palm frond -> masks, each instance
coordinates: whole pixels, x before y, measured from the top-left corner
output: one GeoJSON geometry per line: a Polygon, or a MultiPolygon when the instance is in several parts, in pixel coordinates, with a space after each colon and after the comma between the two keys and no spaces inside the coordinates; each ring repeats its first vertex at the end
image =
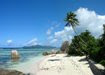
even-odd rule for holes
{"type": "Polygon", "coordinates": [[[67,15],[65,19],[65,21],[68,23],[64,26],[72,26],[74,27],[80,24],[79,23],[78,19],[76,19],[76,14],[72,13],[74,12],[70,12],[68,13],[67,14],[67,15]]]}

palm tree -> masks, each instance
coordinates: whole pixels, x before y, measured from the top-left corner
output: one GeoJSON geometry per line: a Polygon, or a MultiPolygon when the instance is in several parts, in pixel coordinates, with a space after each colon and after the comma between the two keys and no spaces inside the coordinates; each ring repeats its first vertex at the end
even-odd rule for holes
{"type": "Polygon", "coordinates": [[[68,13],[67,12],[67,16],[65,20],[67,22],[66,26],[72,26],[73,29],[76,34],[77,34],[74,28],[78,25],[79,25],[79,22],[77,18],[76,19],[76,14],[75,14],[72,12],[68,13]]]}
{"type": "MultiPolygon", "coordinates": [[[[76,14],[72,12],[68,12],[70,13],[67,13],[67,15],[65,19],[65,21],[68,23],[64,26],[72,26],[73,29],[76,34],[77,35],[78,35],[75,29],[75,27],[79,25],[79,22],[77,18],[76,19],[76,14]]],[[[78,38],[85,44],[82,44],[86,47],[87,47],[86,43],[83,41],[81,37],[78,38]]]]}

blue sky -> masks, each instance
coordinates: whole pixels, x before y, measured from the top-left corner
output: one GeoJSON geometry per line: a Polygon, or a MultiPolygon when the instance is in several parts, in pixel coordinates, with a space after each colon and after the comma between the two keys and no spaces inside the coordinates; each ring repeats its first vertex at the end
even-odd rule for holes
{"type": "MultiPolygon", "coordinates": [[[[9,46],[20,46],[28,44],[44,44],[49,44],[49,42],[48,37],[52,34],[46,34],[49,29],[51,31],[53,36],[54,36],[55,32],[56,32],[60,31],[64,29],[64,23],[65,25],[64,19],[66,15],[67,12],[71,11],[75,11],[79,9],[80,7],[84,8],[88,8],[89,10],[94,11],[99,14],[101,15],[105,15],[105,0],[0,0],[0,46],[8,46],[8,44],[10,44],[9,46]],[[59,27],[56,27],[57,26],[59,27]]],[[[60,46],[58,45],[62,42],[58,42],[56,46],[60,46]]]]}

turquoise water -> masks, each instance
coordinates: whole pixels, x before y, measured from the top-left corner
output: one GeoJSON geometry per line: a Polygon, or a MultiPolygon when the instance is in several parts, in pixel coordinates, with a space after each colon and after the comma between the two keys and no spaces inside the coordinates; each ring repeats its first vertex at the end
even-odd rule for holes
{"type": "Polygon", "coordinates": [[[45,49],[37,48],[35,49],[15,49],[18,51],[20,55],[20,59],[16,60],[11,60],[11,50],[14,50],[12,49],[0,49],[0,68],[9,68],[15,65],[17,65],[21,63],[27,62],[31,59],[36,57],[36,61],[37,59],[42,57],[42,53],[45,51],[49,51],[53,49],[45,49]]]}

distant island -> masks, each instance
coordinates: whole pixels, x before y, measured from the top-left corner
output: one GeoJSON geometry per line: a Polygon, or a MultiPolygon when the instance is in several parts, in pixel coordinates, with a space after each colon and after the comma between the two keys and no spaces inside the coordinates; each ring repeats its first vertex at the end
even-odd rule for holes
{"type": "Polygon", "coordinates": [[[27,48],[55,48],[57,47],[49,46],[45,46],[39,45],[35,45],[33,46],[26,46],[22,47],[26,49],[27,48]]]}
{"type": "Polygon", "coordinates": [[[34,46],[29,46],[17,47],[0,47],[0,49],[25,49],[38,48],[55,48],[57,47],[49,46],[37,45],[32,45],[34,46]]]}

